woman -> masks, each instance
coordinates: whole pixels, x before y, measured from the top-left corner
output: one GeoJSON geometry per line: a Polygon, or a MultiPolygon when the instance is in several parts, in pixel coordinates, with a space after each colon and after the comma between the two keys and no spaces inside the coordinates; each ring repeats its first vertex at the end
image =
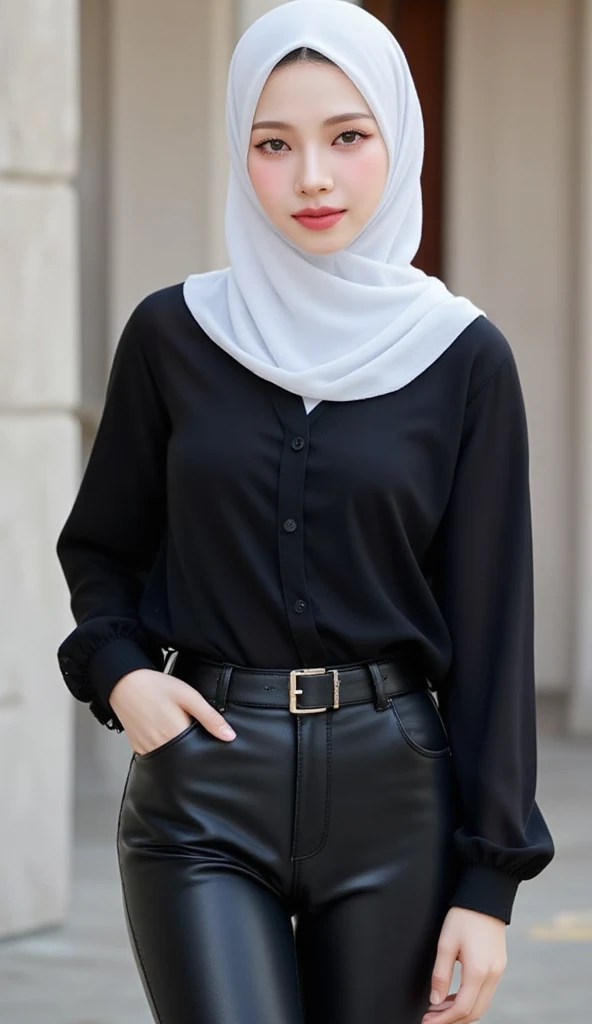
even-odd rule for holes
{"type": "Polygon", "coordinates": [[[231,162],[226,227],[230,265],[148,295],[133,312],[117,347],[100,425],[78,495],[57,544],[78,625],[58,650],[69,689],[107,726],[127,733],[133,752],[122,800],[117,841],[129,937],[154,1019],[165,1024],[388,1024],[467,1024],[483,1015],[506,963],[505,934],[518,884],[542,871],[554,855],[552,840],[535,801],[536,744],[533,669],[533,596],[527,429],[521,388],[510,343],[477,307],[411,266],[421,235],[422,118],[407,62],[390,32],[366,11],[341,0],[293,0],[259,19],[240,39],[230,66],[227,111],[231,162]],[[461,988],[449,996],[454,961],[462,962],[461,988]]]}

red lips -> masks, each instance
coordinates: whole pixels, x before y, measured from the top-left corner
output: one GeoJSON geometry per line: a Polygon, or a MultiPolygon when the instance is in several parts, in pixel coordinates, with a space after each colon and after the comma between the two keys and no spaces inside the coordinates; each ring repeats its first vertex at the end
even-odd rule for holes
{"type": "Polygon", "coordinates": [[[293,215],[296,219],[302,216],[311,217],[320,217],[342,212],[343,212],[342,208],[334,208],[326,206],[313,208],[306,208],[293,215]]]}

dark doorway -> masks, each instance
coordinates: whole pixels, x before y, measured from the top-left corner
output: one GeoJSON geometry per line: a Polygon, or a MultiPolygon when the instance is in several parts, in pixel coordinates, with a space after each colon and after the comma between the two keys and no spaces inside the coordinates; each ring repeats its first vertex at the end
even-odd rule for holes
{"type": "Polygon", "coordinates": [[[448,4],[445,0],[365,0],[364,7],[387,26],[403,48],[411,69],[421,103],[425,126],[425,154],[422,180],[424,215],[422,242],[414,263],[427,273],[443,278],[443,241],[444,143],[446,39],[448,4]]]}

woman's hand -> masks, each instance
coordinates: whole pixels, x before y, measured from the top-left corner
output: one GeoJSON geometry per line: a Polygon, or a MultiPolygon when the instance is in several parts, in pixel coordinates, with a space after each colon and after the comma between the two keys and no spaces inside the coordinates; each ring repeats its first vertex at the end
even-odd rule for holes
{"type": "Polygon", "coordinates": [[[182,680],[170,674],[148,669],[137,669],[124,675],[116,684],[109,696],[109,702],[123,726],[134,751],[140,755],[154,750],[182,732],[195,717],[213,736],[227,741],[235,738],[235,733],[222,716],[200,693],[182,680]]]}
{"type": "Polygon", "coordinates": [[[480,1019],[488,1006],[506,965],[506,926],[503,920],[482,913],[453,906],[446,916],[439,939],[436,961],[432,977],[432,991],[430,1007],[422,1019],[422,1024],[469,1024],[480,1019]],[[462,967],[461,985],[457,993],[448,997],[455,961],[460,960],[462,967]]]}

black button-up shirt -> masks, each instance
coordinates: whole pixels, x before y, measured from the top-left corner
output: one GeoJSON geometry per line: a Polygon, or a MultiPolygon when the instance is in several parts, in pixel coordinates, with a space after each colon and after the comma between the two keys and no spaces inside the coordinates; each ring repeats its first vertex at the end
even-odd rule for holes
{"type": "Polygon", "coordinates": [[[553,843],[534,798],[536,769],[532,550],[527,428],[522,392],[512,351],[499,329],[481,316],[423,373],[398,391],[359,401],[318,403],[307,416],[302,398],[254,374],[209,339],[186,308],[180,283],[149,295],[134,310],[122,334],[111,369],[103,414],[75,503],[59,537],[56,550],[69,586],[77,628],[62,642],[57,655],[67,686],[109,728],[123,729],[108,701],[112,688],[125,673],[140,667],[162,668],[163,648],[190,649],[210,659],[266,668],[318,667],[379,659],[398,653],[409,657],[436,690],[450,740],[463,814],[455,845],[467,868],[455,902],[477,909],[508,905],[519,881],[537,875],[553,857],[553,843]]]}

